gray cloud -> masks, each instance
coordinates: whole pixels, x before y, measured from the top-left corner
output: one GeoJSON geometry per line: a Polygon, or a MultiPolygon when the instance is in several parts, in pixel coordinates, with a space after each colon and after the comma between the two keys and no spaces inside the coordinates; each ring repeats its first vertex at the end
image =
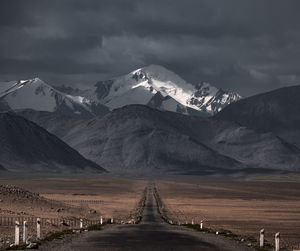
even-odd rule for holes
{"type": "Polygon", "coordinates": [[[39,76],[52,84],[90,85],[98,80],[123,74],[148,64],[160,64],[177,73],[187,80],[195,84],[201,81],[208,81],[218,87],[235,90],[246,96],[287,85],[299,84],[300,74],[300,18],[298,14],[300,4],[298,0],[283,1],[279,0],[242,1],[238,0],[188,0],[184,1],[176,0],[147,1],[143,0],[54,0],[50,1],[38,0],[1,0],[0,5],[0,78],[5,79],[25,78],[39,76]]]}

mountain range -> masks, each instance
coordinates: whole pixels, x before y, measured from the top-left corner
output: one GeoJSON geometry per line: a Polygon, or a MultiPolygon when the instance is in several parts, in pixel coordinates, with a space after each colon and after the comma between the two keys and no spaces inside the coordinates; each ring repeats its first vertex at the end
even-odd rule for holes
{"type": "MultiPolygon", "coordinates": [[[[170,173],[211,175],[292,172],[300,172],[299,116],[297,112],[300,108],[300,86],[283,88],[244,99],[236,93],[222,90],[203,82],[197,85],[190,84],[174,73],[160,66],[150,65],[120,77],[98,82],[91,89],[83,90],[63,86],[52,87],[37,78],[30,80],[7,82],[0,87],[0,109],[13,111],[15,117],[23,117],[27,123],[32,123],[30,132],[42,129],[54,138],[61,141],[85,160],[89,160],[92,167],[100,166],[111,172],[121,172],[147,174],[170,173]]],[[[17,154],[9,159],[21,159],[17,154]]],[[[54,162],[51,158],[43,162],[54,162]]],[[[23,132],[28,135],[27,141],[31,136],[28,132],[23,132]]],[[[14,149],[12,143],[8,147],[14,149]]],[[[53,143],[50,148],[56,148],[53,143]]],[[[2,169],[8,169],[5,164],[2,169]]],[[[81,165],[78,170],[84,170],[81,165]]]]}
{"type": "Polygon", "coordinates": [[[38,78],[26,80],[3,82],[0,83],[0,110],[9,110],[30,109],[38,111],[45,111],[91,118],[97,116],[102,116],[116,108],[119,108],[129,104],[143,104],[157,109],[171,111],[189,115],[210,116],[218,112],[231,103],[241,99],[241,96],[236,93],[215,88],[208,83],[203,82],[195,86],[187,82],[174,73],[161,66],[153,65],[136,70],[126,75],[109,80],[101,81],[97,82],[94,87],[87,90],[74,89],[71,87],[58,86],[54,88],[38,78]]]}
{"type": "Polygon", "coordinates": [[[257,171],[262,172],[269,172],[279,170],[292,171],[299,170],[300,158],[300,150],[270,133],[258,133],[233,122],[223,121],[216,118],[203,118],[192,116],[186,116],[170,112],[164,112],[141,105],[130,105],[115,110],[102,118],[96,118],[82,122],[72,127],[62,139],[77,150],[84,156],[112,171],[137,170],[141,169],[145,172],[155,172],[160,170],[179,173],[187,173],[210,174],[257,171]]]}
{"type": "Polygon", "coordinates": [[[88,119],[73,118],[65,116],[57,119],[60,123],[50,120],[52,114],[46,112],[42,114],[31,111],[24,111],[18,114],[39,123],[78,151],[87,158],[97,163],[112,172],[148,173],[167,172],[197,174],[268,173],[282,171],[299,171],[299,162],[300,152],[297,147],[271,132],[259,132],[255,130],[241,125],[233,121],[228,121],[217,116],[205,118],[194,116],[188,116],[166,111],[161,111],[142,105],[130,105],[115,110],[103,117],[88,119]]]}
{"type": "Polygon", "coordinates": [[[196,85],[192,85],[173,72],[161,66],[155,65],[151,65],[133,71],[125,75],[111,79],[97,82],[94,87],[84,91],[78,89],[74,89],[70,87],[57,87],[62,91],[66,92],[70,95],[81,95],[88,99],[106,106],[111,110],[132,104],[140,104],[149,106],[156,109],[170,111],[188,115],[212,116],[229,104],[234,102],[242,98],[239,94],[231,91],[225,91],[212,86],[209,83],[201,82],[196,85]]]}

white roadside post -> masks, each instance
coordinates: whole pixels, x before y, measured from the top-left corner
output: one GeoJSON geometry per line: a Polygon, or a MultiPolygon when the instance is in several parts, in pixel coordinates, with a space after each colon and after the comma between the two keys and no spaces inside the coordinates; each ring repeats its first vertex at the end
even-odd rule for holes
{"type": "Polygon", "coordinates": [[[83,227],[83,219],[80,219],[80,229],[84,228],[83,227]]]}
{"type": "Polygon", "coordinates": [[[193,218],[191,224],[194,225],[194,220],[193,218]]]}
{"type": "Polygon", "coordinates": [[[19,221],[16,221],[15,224],[15,244],[16,246],[20,244],[20,225],[19,221]]]}
{"type": "Polygon", "coordinates": [[[264,246],[264,229],[261,229],[260,232],[260,247],[263,248],[264,246]]]}
{"type": "Polygon", "coordinates": [[[275,234],[275,251],[279,251],[280,249],[280,233],[279,232],[275,234]]]}
{"type": "Polygon", "coordinates": [[[111,218],[111,224],[115,223],[114,222],[113,218],[111,218]]]}
{"type": "Polygon", "coordinates": [[[101,215],[100,222],[101,226],[103,223],[103,217],[101,215]]]}
{"type": "Polygon", "coordinates": [[[23,243],[27,244],[28,234],[28,226],[27,221],[24,221],[23,224],[23,243]]]}
{"type": "Polygon", "coordinates": [[[200,229],[203,229],[203,221],[201,221],[200,225],[200,229]]]}
{"type": "Polygon", "coordinates": [[[37,218],[37,239],[40,239],[41,237],[41,219],[39,218],[37,218]]]}

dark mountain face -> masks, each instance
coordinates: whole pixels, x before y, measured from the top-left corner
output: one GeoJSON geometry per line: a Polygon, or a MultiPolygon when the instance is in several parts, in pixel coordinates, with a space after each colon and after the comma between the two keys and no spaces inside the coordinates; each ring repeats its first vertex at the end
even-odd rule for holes
{"type": "Polygon", "coordinates": [[[96,172],[104,172],[105,170],[98,165],[84,158],[80,154],[58,138],[45,130],[34,123],[12,113],[4,112],[0,114],[0,159],[1,165],[9,171],[24,172],[28,171],[51,172],[72,172],[72,173],[89,171],[96,172]]]}
{"type": "Polygon", "coordinates": [[[0,172],[7,171],[0,163],[0,172]]]}
{"type": "Polygon", "coordinates": [[[83,116],[76,116],[70,115],[70,116],[63,114],[43,111],[27,110],[18,110],[20,111],[16,111],[16,114],[25,118],[31,121],[32,121],[45,129],[52,134],[56,135],[57,137],[61,138],[67,134],[71,128],[72,128],[77,124],[89,120],[86,118],[81,117],[83,116]]]}
{"type": "Polygon", "coordinates": [[[86,122],[81,122],[74,126],[62,139],[77,150],[84,156],[112,171],[122,171],[135,172],[140,171],[153,173],[158,171],[194,174],[218,174],[225,173],[230,174],[240,172],[270,172],[275,170],[294,171],[299,171],[299,150],[280,139],[269,133],[260,134],[234,123],[212,118],[202,118],[155,110],[143,105],[131,105],[116,110],[102,118],[93,119],[86,122]]]}
{"type": "Polygon", "coordinates": [[[188,134],[183,134],[182,131],[187,130],[183,124],[170,114],[151,109],[145,106],[138,106],[134,105],[118,109],[101,119],[94,119],[80,124],[74,127],[63,139],[88,158],[104,166],[109,170],[114,171],[127,171],[131,172],[140,171],[144,173],[152,173],[156,171],[172,171],[184,173],[194,172],[197,173],[213,173],[217,170],[236,169],[243,167],[238,162],[217,152],[195,138],[191,138],[188,134]]]}
{"type": "Polygon", "coordinates": [[[259,132],[273,132],[291,143],[295,144],[300,147],[300,92],[300,86],[295,86],[278,89],[271,92],[258,95],[241,100],[228,106],[215,116],[217,118],[229,121],[234,121],[242,125],[254,129],[259,132]]]}
{"type": "Polygon", "coordinates": [[[11,110],[9,106],[8,106],[6,102],[2,101],[1,100],[0,98],[0,112],[6,111],[10,111],[11,110]]]}

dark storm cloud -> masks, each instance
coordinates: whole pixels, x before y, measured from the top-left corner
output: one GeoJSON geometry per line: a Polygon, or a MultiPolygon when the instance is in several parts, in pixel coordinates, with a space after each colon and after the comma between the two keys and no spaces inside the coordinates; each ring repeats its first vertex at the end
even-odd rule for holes
{"type": "Polygon", "coordinates": [[[98,80],[126,73],[136,68],[149,64],[160,64],[177,73],[187,80],[195,84],[201,81],[208,81],[219,87],[233,89],[245,96],[287,85],[300,84],[300,14],[300,2],[296,0],[282,1],[278,0],[225,0],[203,0],[163,0],[159,1],[133,0],[54,0],[50,1],[36,0],[1,0],[0,5],[0,78],[5,79],[25,78],[38,75],[53,84],[91,84],[98,80]]]}

